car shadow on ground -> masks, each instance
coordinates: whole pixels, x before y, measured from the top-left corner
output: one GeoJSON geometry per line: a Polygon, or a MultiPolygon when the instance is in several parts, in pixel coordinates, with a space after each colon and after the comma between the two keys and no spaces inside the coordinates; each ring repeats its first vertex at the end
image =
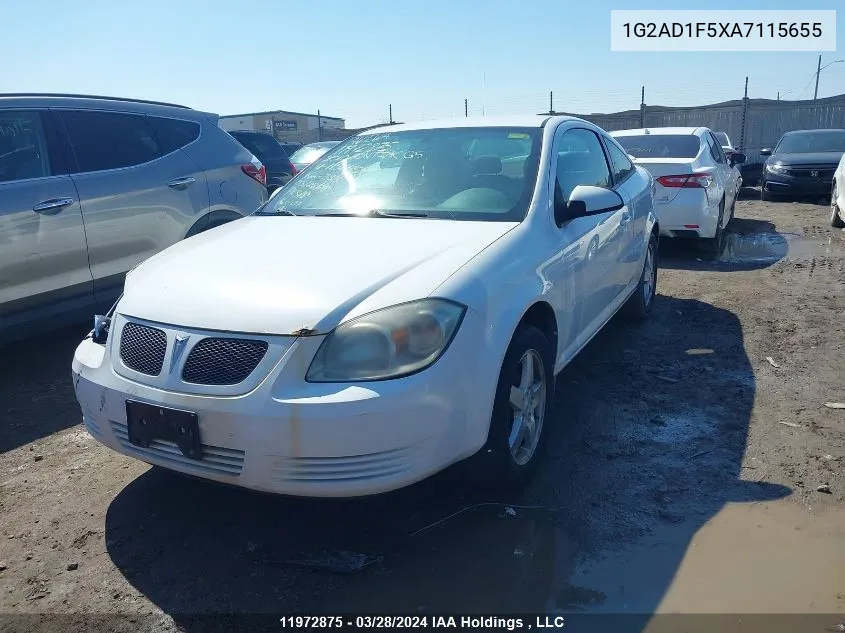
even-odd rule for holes
{"type": "Polygon", "coordinates": [[[6,452],[80,423],[81,415],[73,390],[71,378],[71,360],[75,349],[90,328],[90,324],[83,324],[0,346],[0,411],[5,412],[2,432],[0,436],[0,453],[6,452]]]}
{"type": "Polygon", "coordinates": [[[770,267],[788,255],[790,240],[800,238],[800,236],[778,232],[774,224],[769,221],[734,217],[726,228],[723,239],[723,249],[718,256],[701,252],[698,241],[660,237],[659,268],[681,270],[731,272],[755,270],[770,267]]]}
{"type": "MultiPolygon", "coordinates": [[[[217,614],[320,613],[597,613],[606,612],[652,614],[657,609],[698,529],[729,503],[768,500],[787,496],[789,488],[745,479],[741,468],[755,392],[754,374],[744,348],[741,326],[734,313],[697,301],[658,296],[651,320],[639,326],[616,317],[558,377],[558,419],[549,429],[548,455],[537,478],[518,500],[480,494],[467,489],[460,466],[410,489],[369,499],[326,501],[283,499],[186,479],[152,469],[125,487],[112,502],[105,517],[108,555],[130,583],[187,631],[233,630],[237,624],[217,614]],[[660,548],[644,543],[658,534],[660,548]],[[617,562],[602,572],[602,560],[617,562]]],[[[647,618],[632,619],[624,630],[641,631],[647,618]]],[[[263,626],[252,622],[250,630],[279,630],[271,619],[263,626]]],[[[590,630],[609,630],[598,618],[590,630]]]]}

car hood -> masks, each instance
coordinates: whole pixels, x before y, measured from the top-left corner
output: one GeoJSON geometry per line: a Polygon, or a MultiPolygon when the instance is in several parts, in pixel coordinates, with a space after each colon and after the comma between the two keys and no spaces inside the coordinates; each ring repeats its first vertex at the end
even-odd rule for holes
{"type": "Polygon", "coordinates": [[[781,164],[793,166],[804,165],[826,165],[837,166],[843,156],[843,152],[818,152],[814,153],[780,153],[774,154],[766,161],[770,164],[781,164]]]}
{"type": "Polygon", "coordinates": [[[518,224],[514,223],[417,219],[281,216],[250,216],[210,230],[176,244],[143,262],[128,274],[118,312],[128,316],[192,328],[268,334],[316,334],[328,332],[345,319],[399,303],[427,297],[461,266],[518,224]]]}

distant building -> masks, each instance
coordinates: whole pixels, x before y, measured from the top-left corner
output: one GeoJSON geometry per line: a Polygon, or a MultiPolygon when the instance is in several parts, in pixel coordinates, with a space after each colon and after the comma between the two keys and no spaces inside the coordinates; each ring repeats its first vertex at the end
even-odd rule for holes
{"type": "Polygon", "coordinates": [[[341,118],[321,115],[278,110],[262,112],[238,114],[221,116],[219,122],[220,127],[227,131],[244,130],[253,130],[271,133],[280,141],[296,141],[304,143],[309,143],[321,140],[332,140],[339,135],[339,130],[345,130],[345,120],[341,118]]]}

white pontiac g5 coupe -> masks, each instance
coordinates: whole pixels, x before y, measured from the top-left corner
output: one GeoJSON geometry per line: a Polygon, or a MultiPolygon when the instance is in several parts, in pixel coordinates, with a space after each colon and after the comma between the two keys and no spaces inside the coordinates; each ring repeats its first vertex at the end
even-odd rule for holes
{"type": "Polygon", "coordinates": [[[537,466],[547,428],[554,420],[554,377],[620,308],[641,319],[650,312],[656,294],[658,229],[652,198],[653,181],[605,131],[587,122],[571,117],[473,118],[377,128],[346,140],[292,180],[253,215],[181,242],[146,260],[127,275],[122,297],[77,348],[72,365],[73,383],[87,429],[93,437],[114,450],[167,469],[261,491],[304,496],[358,496],[399,489],[474,455],[486,482],[509,487],[524,485],[537,466]]]}

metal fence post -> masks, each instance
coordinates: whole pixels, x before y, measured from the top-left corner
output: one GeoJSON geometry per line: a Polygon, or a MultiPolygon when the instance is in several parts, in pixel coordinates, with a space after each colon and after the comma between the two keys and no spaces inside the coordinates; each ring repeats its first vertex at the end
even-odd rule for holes
{"type": "Polygon", "coordinates": [[[742,105],[741,128],[740,136],[739,151],[745,152],[746,124],[749,106],[748,91],[748,76],[745,79],[745,84],[744,95],[742,105]]]}

